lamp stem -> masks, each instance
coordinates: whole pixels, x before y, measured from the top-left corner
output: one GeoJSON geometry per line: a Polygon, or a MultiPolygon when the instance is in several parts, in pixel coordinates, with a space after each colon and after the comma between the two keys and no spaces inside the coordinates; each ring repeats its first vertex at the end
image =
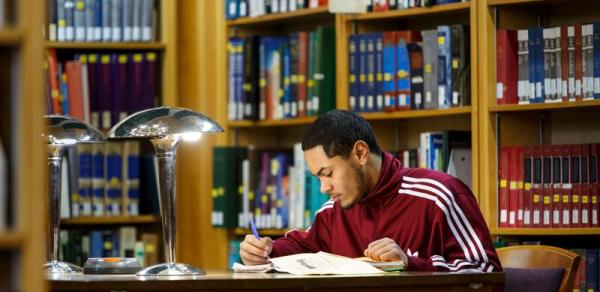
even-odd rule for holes
{"type": "Polygon", "coordinates": [[[47,146],[47,150],[49,193],[49,208],[48,212],[49,218],[47,228],[48,235],[51,235],[51,239],[47,243],[47,255],[48,261],[58,261],[60,236],[60,222],[61,190],[62,158],[65,146],[64,145],[48,144],[47,146]]]}
{"type": "Polygon", "coordinates": [[[176,198],[175,185],[176,173],[175,175],[176,157],[176,151],[180,138],[159,138],[150,140],[154,147],[156,155],[157,172],[156,172],[159,195],[159,201],[162,226],[164,251],[167,263],[176,263],[175,255],[176,213],[175,204],[176,198]]]}

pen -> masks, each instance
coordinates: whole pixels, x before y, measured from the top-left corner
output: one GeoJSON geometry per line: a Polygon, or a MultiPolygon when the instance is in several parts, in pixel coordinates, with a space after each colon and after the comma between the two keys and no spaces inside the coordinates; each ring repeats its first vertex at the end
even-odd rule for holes
{"type": "Polygon", "coordinates": [[[255,224],[252,218],[251,216],[249,221],[250,223],[250,227],[255,237],[255,238],[260,240],[260,236],[259,235],[255,224]]]}

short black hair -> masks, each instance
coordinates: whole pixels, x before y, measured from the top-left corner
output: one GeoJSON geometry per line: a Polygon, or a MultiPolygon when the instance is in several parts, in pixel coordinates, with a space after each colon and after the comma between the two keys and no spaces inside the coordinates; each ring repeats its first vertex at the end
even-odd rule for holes
{"type": "Polygon", "coordinates": [[[347,158],[350,154],[356,141],[362,140],[368,145],[371,153],[381,156],[381,150],[375,138],[373,130],[368,122],[357,113],[337,109],[325,113],[319,116],[315,122],[311,125],[305,134],[302,141],[302,147],[303,151],[313,148],[320,145],[322,146],[326,155],[331,158],[338,155],[347,158]]]}

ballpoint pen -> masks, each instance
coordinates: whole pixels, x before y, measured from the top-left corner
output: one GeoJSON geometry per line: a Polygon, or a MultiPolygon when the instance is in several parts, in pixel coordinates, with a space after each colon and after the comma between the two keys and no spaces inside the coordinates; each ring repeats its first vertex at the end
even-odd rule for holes
{"type": "Polygon", "coordinates": [[[254,236],[255,236],[255,238],[260,240],[260,236],[259,235],[255,224],[252,218],[251,216],[249,221],[250,223],[250,227],[252,231],[254,236]]]}

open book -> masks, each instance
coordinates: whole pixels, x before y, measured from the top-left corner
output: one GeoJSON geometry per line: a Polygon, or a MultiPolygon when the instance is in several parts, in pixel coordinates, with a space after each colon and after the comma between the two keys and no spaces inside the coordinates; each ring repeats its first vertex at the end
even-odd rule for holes
{"type": "Polygon", "coordinates": [[[254,272],[256,273],[274,271],[303,275],[316,274],[361,274],[384,273],[384,269],[380,269],[368,262],[360,260],[332,254],[324,252],[316,253],[304,253],[274,258],[271,258],[268,264],[248,266],[236,263],[232,267],[235,272],[254,272]]]}

